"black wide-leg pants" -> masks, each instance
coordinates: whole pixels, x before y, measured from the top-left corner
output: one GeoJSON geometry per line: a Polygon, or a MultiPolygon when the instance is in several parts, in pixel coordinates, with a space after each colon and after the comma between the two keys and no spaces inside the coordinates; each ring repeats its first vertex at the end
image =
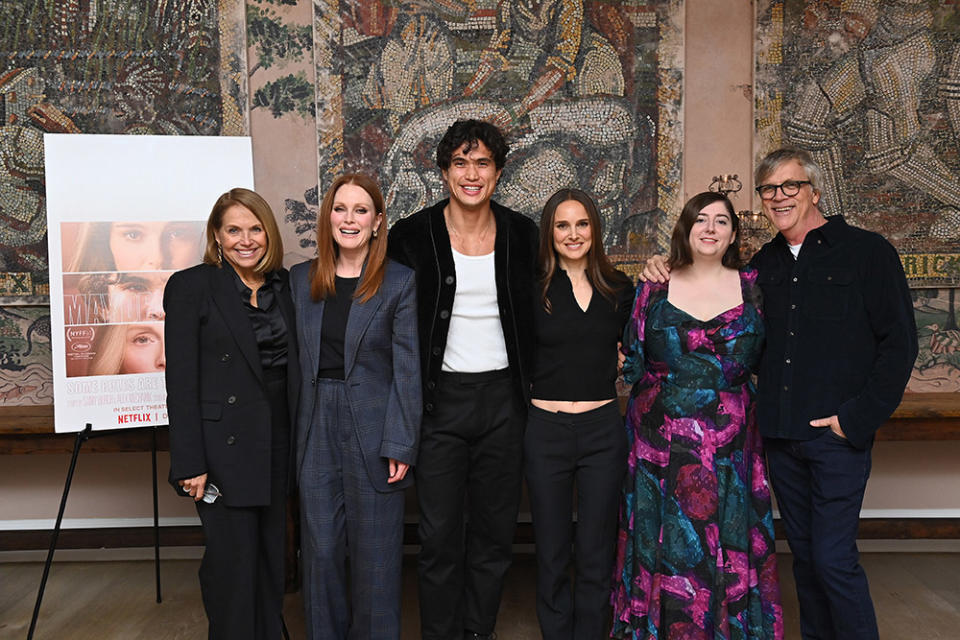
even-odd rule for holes
{"type": "Polygon", "coordinates": [[[524,441],[524,470],[528,488],[535,535],[537,564],[537,613],[543,638],[547,640],[594,640],[604,637],[610,620],[609,605],[617,535],[618,502],[627,464],[628,444],[618,403],[613,401],[596,409],[581,413],[553,413],[531,406],[524,441]],[[569,569],[572,559],[575,569],[572,590],[569,569]],[[577,523],[573,523],[574,491],[576,495],[577,523]]]}
{"type": "MultiPolygon", "coordinates": [[[[284,591],[286,510],[290,453],[290,431],[285,370],[265,370],[265,378],[271,411],[271,465],[269,481],[270,485],[270,504],[265,506],[239,507],[227,506],[223,497],[210,504],[201,501],[196,503],[205,538],[205,549],[199,572],[202,597],[209,624],[209,640],[276,640],[281,637],[281,620],[284,591]]],[[[225,497],[231,489],[218,485],[225,497]]],[[[216,484],[218,479],[211,477],[207,480],[216,484]]]]}

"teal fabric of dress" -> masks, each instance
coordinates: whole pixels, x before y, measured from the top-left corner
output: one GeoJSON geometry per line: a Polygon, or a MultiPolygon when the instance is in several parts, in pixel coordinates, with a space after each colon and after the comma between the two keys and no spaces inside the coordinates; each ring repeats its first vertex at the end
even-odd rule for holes
{"type": "Polygon", "coordinates": [[[784,637],[775,552],[772,514],[761,440],[755,423],[754,388],[750,375],[758,363],[765,336],[756,270],[740,271],[743,303],[703,322],[670,304],[665,284],[640,283],[624,338],[627,355],[623,376],[632,386],[625,424],[630,447],[627,479],[622,497],[616,571],[612,602],[614,610],[613,638],[707,640],[784,637]]]}

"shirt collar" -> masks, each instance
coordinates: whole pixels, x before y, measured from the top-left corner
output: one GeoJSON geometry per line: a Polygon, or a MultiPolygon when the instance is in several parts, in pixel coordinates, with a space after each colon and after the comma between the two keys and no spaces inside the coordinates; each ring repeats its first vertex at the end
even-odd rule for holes
{"type": "MultiPolygon", "coordinates": [[[[230,270],[237,293],[242,296],[245,301],[249,301],[253,291],[243,282],[239,275],[229,262],[224,259],[222,266],[230,270]]],[[[273,291],[278,291],[282,283],[277,270],[265,273],[265,281],[260,290],[267,288],[273,291]]],[[[258,291],[258,300],[259,298],[259,289],[258,291]]]]}
{"type": "MultiPolygon", "coordinates": [[[[826,223],[808,232],[807,237],[816,234],[823,238],[829,246],[835,245],[842,241],[849,228],[842,216],[843,215],[834,215],[826,218],[826,223]]],[[[778,232],[772,241],[778,246],[782,247],[784,250],[789,251],[788,243],[782,233],[778,232]]],[[[803,243],[806,244],[806,236],[803,243]]]]}

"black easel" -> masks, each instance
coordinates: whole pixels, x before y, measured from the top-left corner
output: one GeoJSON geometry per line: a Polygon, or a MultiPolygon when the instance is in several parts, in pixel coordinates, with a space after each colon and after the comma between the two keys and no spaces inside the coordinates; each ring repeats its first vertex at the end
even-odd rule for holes
{"type": "MultiPolygon", "coordinates": [[[[77,433],[71,460],[46,560],[28,633],[27,640],[32,640],[34,633],[45,588],[61,528],[61,524],[81,445],[90,438],[111,433],[113,431],[101,431],[94,434],[91,423],[87,423],[82,431],[77,433]]],[[[153,432],[152,441],[153,495],[155,569],[156,573],[156,602],[161,603],[159,551],[158,494],[156,452],[157,454],[156,427],[152,427],[153,432]]]]}

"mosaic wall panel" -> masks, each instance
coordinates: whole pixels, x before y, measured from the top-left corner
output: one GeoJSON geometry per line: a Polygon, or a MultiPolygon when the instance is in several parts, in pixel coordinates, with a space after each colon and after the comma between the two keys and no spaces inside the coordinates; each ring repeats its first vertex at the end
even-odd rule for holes
{"type": "MultiPolygon", "coordinates": [[[[593,193],[604,215],[604,242],[614,254],[646,254],[666,245],[671,225],[663,211],[680,211],[681,182],[683,7],[681,0],[638,1],[574,0],[433,0],[403,1],[314,0],[319,182],[323,188],[344,171],[363,171],[378,177],[387,199],[387,215],[391,222],[446,196],[434,159],[435,145],[451,122],[463,118],[491,119],[505,130],[512,148],[495,199],[536,219],[546,200],[557,188],[576,185],[593,193]]],[[[310,243],[311,228],[303,223],[302,242],[310,243]]]]}
{"type": "Polygon", "coordinates": [[[45,301],[48,285],[42,137],[45,132],[199,135],[239,135],[245,131],[246,92],[242,2],[223,0],[59,0],[6,0],[0,4],[0,248],[0,302],[6,304],[45,301]]]}
{"type": "Polygon", "coordinates": [[[954,289],[928,288],[960,286],[960,11],[952,0],[856,0],[834,1],[760,0],[757,6],[756,79],[756,158],[784,144],[808,149],[825,170],[822,207],[828,215],[842,213],[849,222],[882,233],[898,248],[914,295],[914,305],[921,350],[907,391],[926,392],[960,392],[960,342],[954,289]]]}
{"type": "Polygon", "coordinates": [[[758,158],[771,149],[786,144],[809,149],[826,171],[822,205],[826,214],[842,213],[850,222],[882,233],[898,247],[912,287],[960,285],[960,13],[954,0],[852,0],[838,1],[760,0],[757,5],[756,80],[756,150],[758,158]]]}
{"type": "Polygon", "coordinates": [[[46,306],[22,306],[48,303],[47,239],[42,138],[45,132],[75,133],[203,135],[241,135],[248,131],[244,4],[242,0],[3,0],[0,4],[0,404],[48,404],[52,402],[49,313],[46,306]]]}
{"type": "Polygon", "coordinates": [[[0,406],[19,405],[38,405],[53,404],[53,393],[51,361],[49,306],[9,306],[0,308],[0,406]]]}
{"type": "Polygon", "coordinates": [[[960,292],[953,288],[948,289],[919,289],[914,291],[915,299],[914,305],[916,322],[918,327],[920,351],[908,387],[908,391],[925,392],[960,392],[960,329],[957,322],[957,305],[960,292]]]}
{"type": "Polygon", "coordinates": [[[301,246],[302,237],[296,233],[299,226],[314,228],[316,219],[317,163],[313,45],[313,0],[248,0],[246,8],[250,96],[251,94],[250,130],[253,141],[255,179],[258,191],[271,206],[279,222],[285,251],[284,263],[289,266],[314,257],[314,245],[301,246]]]}

